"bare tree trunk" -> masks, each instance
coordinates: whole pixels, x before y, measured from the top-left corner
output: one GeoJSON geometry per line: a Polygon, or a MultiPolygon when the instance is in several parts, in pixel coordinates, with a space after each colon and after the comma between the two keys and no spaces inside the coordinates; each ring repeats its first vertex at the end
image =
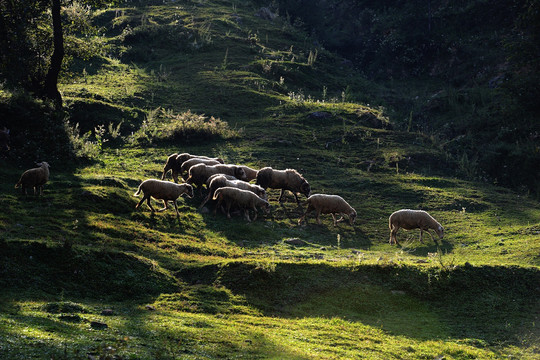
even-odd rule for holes
{"type": "Polygon", "coordinates": [[[52,10],[53,32],[53,42],[54,48],[48,72],[45,79],[44,92],[45,97],[53,100],[56,108],[59,109],[62,107],[62,98],[60,93],[58,90],[58,78],[61,68],[64,55],[64,48],[63,33],[61,21],[61,0],[52,0],[52,10]]]}

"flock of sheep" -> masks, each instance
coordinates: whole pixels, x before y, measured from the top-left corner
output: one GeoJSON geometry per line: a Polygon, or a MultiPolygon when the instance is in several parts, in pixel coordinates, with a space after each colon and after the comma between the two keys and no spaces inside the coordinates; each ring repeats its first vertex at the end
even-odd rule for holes
{"type": "MultiPolygon", "coordinates": [[[[267,167],[257,170],[241,165],[225,164],[222,159],[184,153],[180,154],[175,153],[168,157],[160,179],[147,179],[140,184],[133,196],[138,196],[142,191],[143,197],[134,208],[138,208],[146,200],[151,211],[156,211],[152,205],[151,198],[162,200],[164,205],[159,211],[168,210],[168,202],[172,200],[178,216],[177,199],[184,194],[190,198],[194,197],[194,184],[202,197],[203,184],[209,191],[198,208],[202,208],[209,200],[216,200],[214,215],[221,207],[229,219],[231,207],[242,211],[247,221],[257,220],[257,209],[262,208],[267,214],[270,209],[266,189],[281,189],[278,201],[281,202],[285,191],[291,191],[299,205],[298,192],[307,196],[307,208],[298,221],[298,225],[307,220],[307,214],[315,210],[317,223],[321,225],[320,214],[331,214],[335,226],[347,216],[352,227],[357,215],[356,211],[339,195],[311,194],[311,187],[301,174],[294,169],[278,170],[267,167]],[[169,171],[171,171],[174,182],[164,180],[169,171]],[[178,177],[184,178],[184,174],[187,176],[184,183],[178,184],[178,177]],[[254,211],[253,219],[250,218],[249,209],[254,211]],[[335,215],[341,215],[339,221],[335,215]],[[251,183],[255,179],[255,184],[251,183]]],[[[396,234],[400,228],[407,230],[420,229],[420,242],[424,230],[433,238],[429,230],[434,230],[441,240],[444,230],[440,223],[425,211],[419,210],[402,209],[391,214],[389,218],[390,244],[399,245],[396,234]]],[[[24,171],[14,188],[22,187],[23,194],[27,194],[27,188],[33,188],[35,194],[43,194],[43,186],[49,179],[49,163],[41,162],[38,167],[24,171]]]]}

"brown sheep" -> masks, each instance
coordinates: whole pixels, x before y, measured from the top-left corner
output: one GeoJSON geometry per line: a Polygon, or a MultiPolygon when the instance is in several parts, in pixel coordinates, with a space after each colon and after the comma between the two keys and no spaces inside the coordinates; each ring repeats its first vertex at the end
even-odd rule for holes
{"type": "Polygon", "coordinates": [[[399,245],[397,238],[397,231],[401,228],[405,229],[405,230],[420,229],[420,242],[423,242],[422,237],[423,231],[428,232],[432,239],[436,242],[429,230],[431,229],[436,232],[440,239],[442,239],[444,235],[444,229],[440,223],[435,220],[432,216],[425,211],[419,210],[402,209],[395,212],[390,215],[389,220],[390,238],[389,243],[399,245]]]}
{"type": "Polygon", "coordinates": [[[302,217],[298,221],[299,226],[305,218],[307,224],[307,214],[314,209],[316,212],[316,218],[319,225],[322,223],[319,217],[321,213],[326,214],[331,213],[335,227],[337,223],[343,220],[343,215],[340,220],[336,220],[336,214],[344,214],[348,215],[350,225],[352,226],[357,215],[356,211],[341,197],[337,195],[313,194],[307,200],[308,206],[302,217]]]}
{"type": "Polygon", "coordinates": [[[267,214],[270,206],[266,200],[262,199],[255,194],[253,192],[232,187],[223,187],[216,190],[212,199],[218,201],[216,207],[219,207],[224,201],[227,216],[230,220],[230,209],[233,204],[243,209],[246,220],[251,221],[249,214],[249,209],[254,209],[254,216],[253,221],[255,221],[257,217],[257,207],[262,207],[267,214]]]}
{"type": "Polygon", "coordinates": [[[311,189],[309,184],[295,169],[275,170],[270,167],[266,167],[258,171],[256,184],[259,185],[265,189],[269,188],[276,189],[281,189],[281,192],[278,201],[281,202],[285,189],[292,192],[298,204],[299,204],[297,193],[301,193],[308,197],[309,197],[311,189]]]}
{"type": "Polygon", "coordinates": [[[135,208],[139,208],[142,203],[146,200],[148,205],[152,212],[156,212],[152,206],[150,200],[151,197],[162,200],[165,206],[157,211],[163,211],[168,209],[168,201],[172,201],[178,215],[179,213],[176,201],[179,196],[186,194],[189,198],[193,197],[193,189],[191,185],[187,184],[177,184],[169,181],[165,181],[154,179],[149,179],[142,182],[139,186],[137,191],[133,196],[138,196],[142,190],[144,195],[135,208]]]}
{"type": "Polygon", "coordinates": [[[19,180],[15,185],[15,188],[21,187],[24,194],[27,195],[27,188],[34,188],[34,195],[43,195],[43,185],[48,182],[50,173],[49,174],[49,169],[50,165],[46,162],[41,162],[36,164],[40,167],[30,169],[25,171],[21,176],[19,180]]]}
{"type": "Polygon", "coordinates": [[[175,153],[168,157],[162,173],[161,180],[164,180],[168,171],[171,170],[172,172],[172,176],[175,182],[178,182],[178,174],[180,173],[181,165],[186,161],[193,158],[200,158],[214,160],[218,161],[220,163],[224,163],[222,159],[218,158],[211,158],[206,156],[198,155],[194,155],[187,153],[183,153],[179,154],[175,153]]]}

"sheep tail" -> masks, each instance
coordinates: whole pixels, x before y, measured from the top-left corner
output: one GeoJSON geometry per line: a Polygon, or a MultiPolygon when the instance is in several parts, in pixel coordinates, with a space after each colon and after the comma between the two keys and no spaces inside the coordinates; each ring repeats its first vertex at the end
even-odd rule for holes
{"type": "Polygon", "coordinates": [[[140,194],[142,185],[143,184],[139,185],[138,190],[132,195],[134,196],[138,196],[140,194]]]}
{"type": "Polygon", "coordinates": [[[15,188],[17,188],[21,186],[21,181],[19,180],[20,181],[15,184],[15,188]]]}
{"type": "Polygon", "coordinates": [[[217,200],[221,192],[221,189],[217,189],[214,193],[214,195],[212,199],[215,200],[217,200]]]}

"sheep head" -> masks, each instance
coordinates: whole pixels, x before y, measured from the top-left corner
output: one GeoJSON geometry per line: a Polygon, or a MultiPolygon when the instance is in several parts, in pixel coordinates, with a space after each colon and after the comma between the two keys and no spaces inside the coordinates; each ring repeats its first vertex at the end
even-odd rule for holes
{"type": "Polygon", "coordinates": [[[247,177],[245,172],[243,168],[239,167],[237,167],[234,171],[234,176],[238,179],[242,180],[247,181],[247,177]]]}
{"type": "Polygon", "coordinates": [[[188,184],[182,184],[178,186],[180,186],[184,187],[184,192],[189,198],[193,198],[194,197],[194,193],[192,185],[188,184]]]}
{"type": "Polygon", "coordinates": [[[353,225],[357,216],[357,214],[355,210],[353,209],[351,213],[349,215],[349,222],[351,226],[353,225]]]}
{"type": "Polygon", "coordinates": [[[435,231],[439,237],[439,239],[443,239],[444,233],[444,229],[440,224],[435,230],[435,231]]]}
{"type": "Polygon", "coordinates": [[[305,180],[304,179],[300,187],[301,192],[307,197],[309,197],[311,191],[309,183],[305,180]]]}

